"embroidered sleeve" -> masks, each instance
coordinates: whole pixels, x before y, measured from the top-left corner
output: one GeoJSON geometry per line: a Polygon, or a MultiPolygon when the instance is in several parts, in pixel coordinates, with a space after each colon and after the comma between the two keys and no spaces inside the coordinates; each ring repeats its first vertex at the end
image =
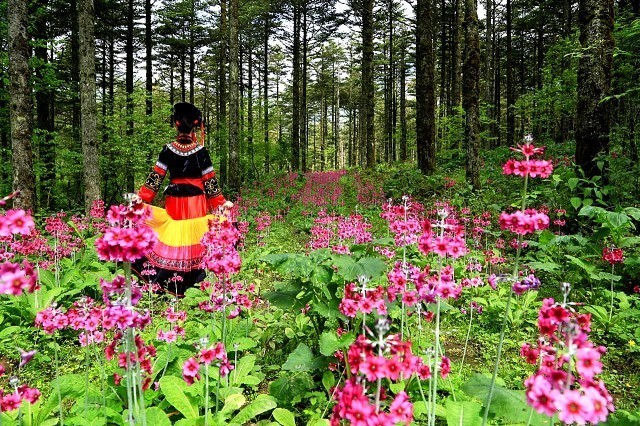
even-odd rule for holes
{"type": "Polygon", "coordinates": [[[158,160],[150,172],[144,184],[139,190],[138,194],[143,201],[147,203],[151,203],[159,190],[162,183],[167,172],[167,166],[165,163],[164,148],[158,160]]]}
{"type": "Polygon", "coordinates": [[[202,156],[200,163],[201,167],[202,178],[205,194],[207,198],[207,202],[210,210],[213,210],[222,205],[226,201],[222,193],[220,186],[216,177],[210,157],[205,147],[201,150],[202,156]]]}

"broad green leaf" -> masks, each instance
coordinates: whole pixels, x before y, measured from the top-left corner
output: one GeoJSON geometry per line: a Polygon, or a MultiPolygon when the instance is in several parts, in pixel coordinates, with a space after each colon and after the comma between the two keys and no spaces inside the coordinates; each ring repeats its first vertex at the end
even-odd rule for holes
{"type": "Polygon", "coordinates": [[[475,426],[483,424],[481,414],[482,405],[472,401],[454,401],[451,399],[446,400],[446,414],[447,426],[475,426]]]}
{"type": "Polygon", "coordinates": [[[311,371],[321,367],[324,363],[321,358],[315,358],[310,348],[303,343],[300,343],[294,351],[290,354],[281,370],[302,372],[303,371],[311,371]]]}
{"type": "Polygon", "coordinates": [[[580,206],[582,203],[582,199],[578,197],[572,197],[570,200],[571,205],[577,210],[580,206]]]}
{"type": "Polygon", "coordinates": [[[160,384],[160,388],[167,401],[188,419],[194,419],[199,417],[199,409],[192,397],[188,396],[185,390],[188,385],[180,378],[173,376],[164,376],[159,380],[160,384]]]}
{"type": "Polygon", "coordinates": [[[246,398],[241,394],[232,394],[227,397],[224,402],[224,405],[221,410],[221,413],[225,415],[229,415],[234,412],[240,409],[246,402],[246,398]]]}
{"type": "Polygon", "coordinates": [[[627,214],[636,220],[640,221],[640,208],[632,207],[627,207],[622,210],[627,214]]]}
{"type": "Polygon", "coordinates": [[[323,373],[322,382],[322,383],[326,391],[329,392],[335,386],[336,382],[335,377],[331,371],[327,370],[323,373]]]}
{"type": "Polygon", "coordinates": [[[569,178],[567,182],[568,187],[572,190],[574,190],[579,182],[579,179],[577,178],[569,178]]]}
{"type": "MultiPolygon", "coordinates": [[[[499,418],[503,418],[510,422],[519,423],[526,423],[531,413],[530,425],[549,425],[549,418],[536,412],[532,413],[530,407],[527,405],[524,391],[518,391],[507,389],[495,383],[490,408],[490,412],[494,414],[499,418]]],[[[462,391],[466,394],[474,397],[484,402],[488,396],[491,382],[491,378],[478,374],[474,374],[462,387],[462,391]]]]}
{"type": "Polygon", "coordinates": [[[241,425],[247,424],[249,420],[253,419],[260,414],[272,410],[277,407],[276,399],[271,396],[263,394],[260,394],[237,414],[231,421],[231,423],[237,423],[241,425]]]}
{"type": "Polygon", "coordinates": [[[236,337],[238,338],[234,338],[232,346],[235,350],[239,351],[245,351],[245,350],[253,348],[257,346],[257,342],[253,339],[248,338],[244,337],[236,337]]]}
{"type": "Polygon", "coordinates": [[[251,371],[252,371],[255,364],[256,356],[254,355],[247,355],[240,359],[237,363],[234,370],[230,374],[230,386],[238,386],[246,383],[246,379],[250,376],[251,371]]]}
{"type": "Polygon", "coordinates": [[[321,335],[320,340],[320,354],[327,356],[333,356],[336,351],[349,347],[354,340],[355,340],[355,336],[351,333],[344,334],[339,339],[337,335],[334,331],[326,331],[321,335]]]}
{"type": "Polygon", "coordinates": [[[291,406],[301,401],[307,391],[314,387],[315,384],[310,375],[303,372],[304,373],[289,374],[285,374],[275,381],[270,384],[269,389],[269,394],[277,399],[281,406],[291,406]]]}
{"type": "Polygon", "coordinates": [[[285,426],[296,426],[294,414],[290,411],[286,409],[281,408],[277,408],[272,412],[273,416],[280,425],[285,426]]]}
{"type": "Polygon", "coordinates": [[[614,228],[620,228],[630,222],[629,218],[626,214],[622,213],[614,212],[608,212],[606,218],[607,218],[607,222],[614,228]]]}
{"type": "Polygon", "coordinates": [[[166,413],[157,407],[150,407],[145,410],[146,420],[148,425],[161,426],[171,426],[171,422],[166,413]]]}
{"type": "Polygon", "coordinates": [[[9,337],[20,330],[20,326],[10,326],[3,328],[0,332],[0,339],[3,339],[9,337]]]}
{"type": "Polygon", "coordinates": [[[381,259],[369,257],[363,257],[356,262],[349,256],[344,255],[339,257],[334,257],[334,264],[338,269],[338,274],[343,277],[346,281],[355,281],[361,276],[365,276],[371,280],[379,278],[387,268],[387,264],[381,259]]]}

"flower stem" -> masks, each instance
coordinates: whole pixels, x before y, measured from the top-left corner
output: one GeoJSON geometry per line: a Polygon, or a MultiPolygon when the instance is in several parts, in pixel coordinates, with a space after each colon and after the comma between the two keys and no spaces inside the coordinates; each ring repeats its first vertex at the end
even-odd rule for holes
{"type": "Polygon", "coordinates": [[[612,276],[610,282],[611,301],[610,303],[609,322],[609,326],[612,318],[612,314],[614,305],[614,284],[613,277],[615,265],[613,263],[612,265],[611,274],[612,276]]]}
{"type": "Polygon", "coordinates": [[[467,334],[466,335],[465,343],[459,372],[459,377],[462,373],[463,368],[469,341],[472,323],[473,317],[473,308],[470,308],[470,316],[467,334]]]}
{"type": "Polygon", "coordinates": [[[57,339],[54,333],[54,357],[56,376],[56,389],[58,400],[58,407],[60,423],[61,426],[64,426],[64,419],[62,409],[62,401],[60,385],[59,370],[59,360],[57,339]]]}
{"type": "Polygon", "coordinates": [[[431,422],[432,425],[435,425],[437,392],[438,374],[439,361],[438,357],[440,342],[440,318],[441,304],[440,297],[437,295],[436,318],[435,339],[434,352],[435,350],[434,359],[434,367],[432,373],[433,382],[432,397],[431,404],[432,402],[432,408],[430,413],[432,417],[431,422]]]}
{"type": "Polygon", "coordinates": [[[490,388],[485,403],[485,413],[484,411],[482,426],[486,425],[487,420],[495,385],[499,364],[504,338],[508,316],[510,310],[511,302],[513,298],[513,290],[510,289],[502,325],[501,330],[500,337],[497,349],[496,361],[494,365],[490,388]]]}
{"type": "Polygon", "coordinates": [[[205,426],[209,426],[209,413],[210,415],[209,406],[209,364],[205,364],[205,418],[205,426]]]}

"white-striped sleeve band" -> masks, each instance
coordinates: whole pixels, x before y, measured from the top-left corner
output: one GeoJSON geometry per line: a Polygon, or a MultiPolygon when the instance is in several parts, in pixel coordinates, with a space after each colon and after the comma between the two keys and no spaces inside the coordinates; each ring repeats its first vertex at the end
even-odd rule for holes
{"type": "Polygon", "coordinates": [[[202,174],[203,176],[214,171],[213,167],[211,166],[206,169],[202,171],[202,174]]]}
{"type": "Polygon", "coordinates": [[[157,161],[156,166],[161,169],[166,171],[168,166],[163,163],[159,161],[157,161]]]}

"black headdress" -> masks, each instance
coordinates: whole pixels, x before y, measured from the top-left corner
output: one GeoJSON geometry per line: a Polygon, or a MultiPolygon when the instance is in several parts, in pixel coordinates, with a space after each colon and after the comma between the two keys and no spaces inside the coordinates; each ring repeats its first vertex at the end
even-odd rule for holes
{"type": "Polygon", "coordinates": [[[199,109],[190,103],[182,102],[174,105],[173,109],[172,120],[181,133],[190,133],[194,127],[200,127],[202,124],[202,114],[199,109]]]}

